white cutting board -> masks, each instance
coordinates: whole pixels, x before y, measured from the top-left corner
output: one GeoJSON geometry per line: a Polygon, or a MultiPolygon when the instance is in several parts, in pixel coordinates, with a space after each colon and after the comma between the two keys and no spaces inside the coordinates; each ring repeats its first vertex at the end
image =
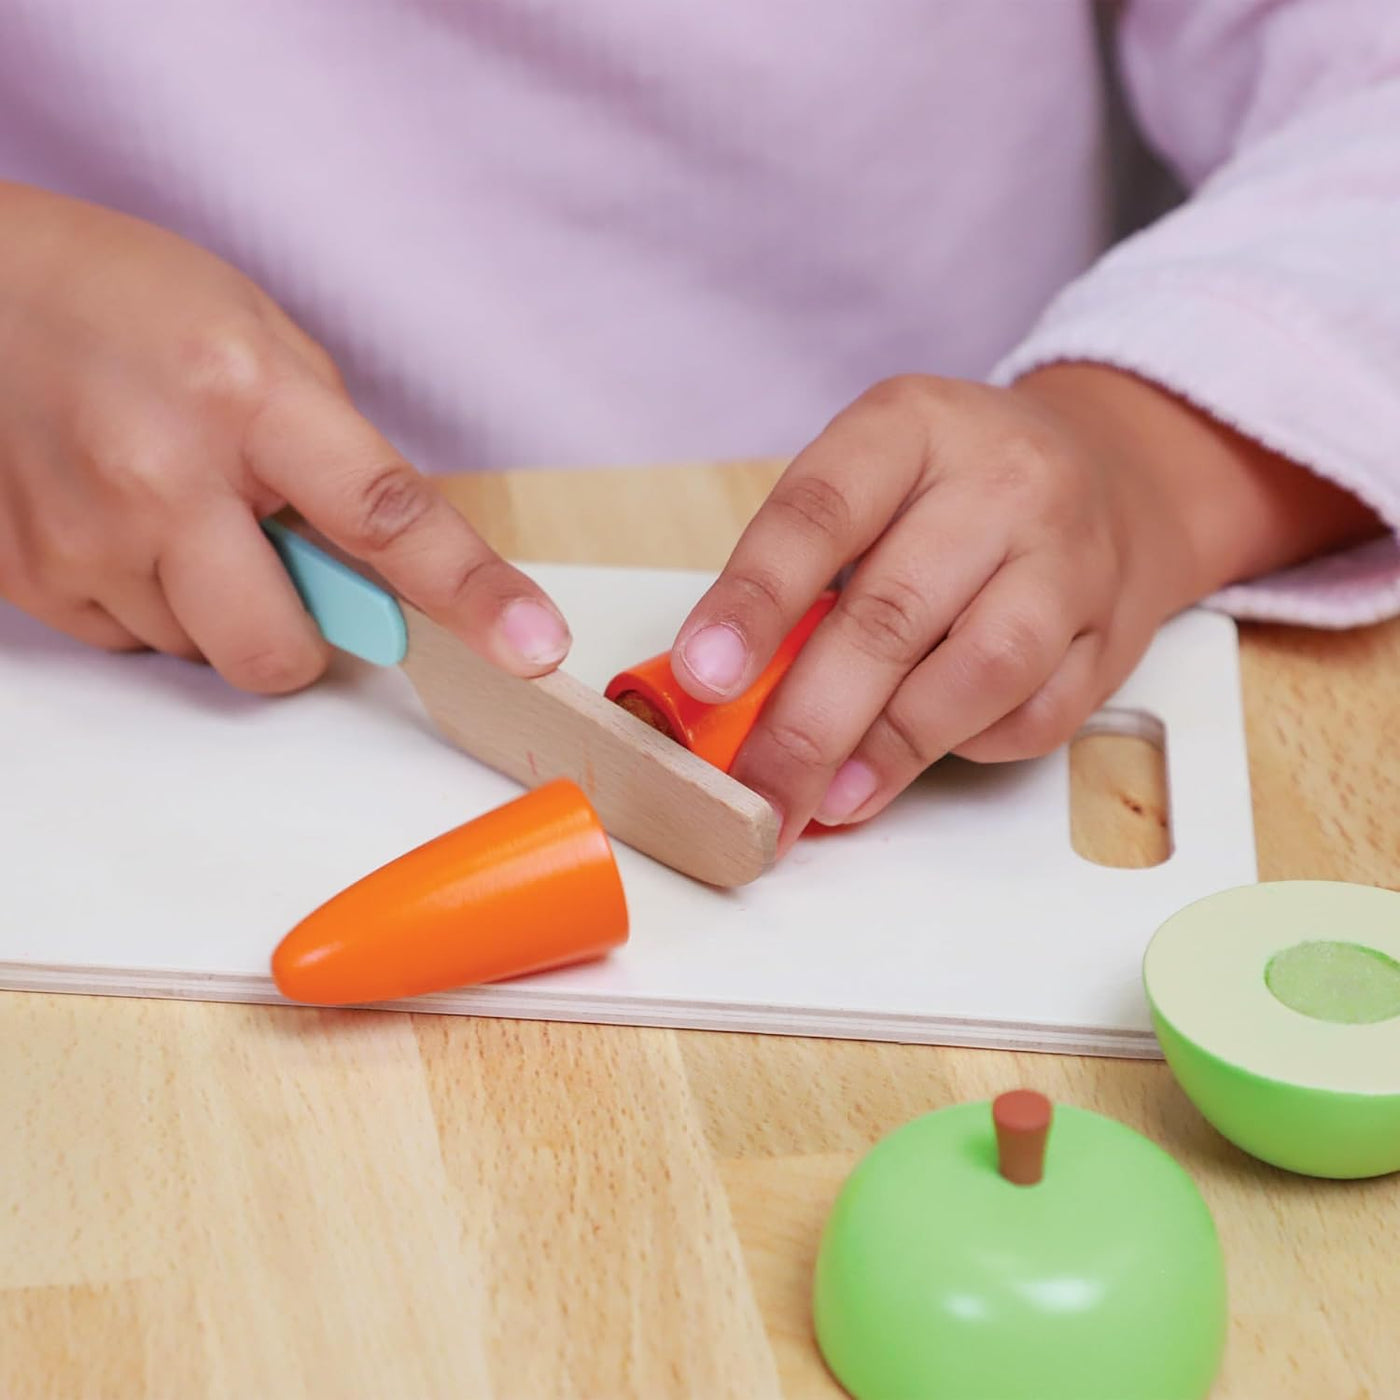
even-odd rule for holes
{"type": "MultiPolygon", "coordinates": [[[[1164,724],[1175,852],[1149,870],[1103,869],[1076,856],[1069,841],[1067,752],[1012,766],[939,765],[880,818],[864,827],[806,840],[771,873],[739,891],[716,892],[618,847],[633,923],[630,943],[605,962],[411,1002],[418,1010],[1151,1056],[1157,1053],[1139,981],[1140,956],[1157,924],[1196,897],[1256,878],[1234,624],[1223,616],[1192,611],[1165,628],[1111,707],[1124,726],[1164,724]]],[[[295,698],[263,701],[235,693],[205,669],[157,656],[111,657],[69,643],[0,603],[0,986],[17,989],[243,1001],[280,1001],[268,975],[269,956],[285,930],[331,894],[396,855],[518,794],[520,789],[437,739],[402,674],[339,658],[328,681],[295,698]]],[[[664,649],[709,577],[684,572],[526,565],[567,612],[577,640],[568,669],[599,688],[619,669],[664,649]]]]}

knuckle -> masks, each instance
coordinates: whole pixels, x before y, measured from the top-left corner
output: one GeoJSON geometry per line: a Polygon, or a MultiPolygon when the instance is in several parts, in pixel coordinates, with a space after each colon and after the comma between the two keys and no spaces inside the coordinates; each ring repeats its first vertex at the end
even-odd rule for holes
{"type": "Polygon", "coordinates": [[[423,521],[436,506],[438,498],[429,483],[406,462],[399,460],[387,463],[371,472],[359,489],[352,506],[348,545],[358,552],[374,553],[390,548],[423,521]]]}
{"type": "Polygon", "coordinates": [[[941,757],[944,751],[931,733],[926,733],[926,726],[918,722],[917,718],[906,713],[904,708],[893,701],[877,719],[872,727],[872,739],[877,745],[895,753],[900,766],[921,772],[941,757]]]}
{"type": "Polygon", "coordinates": [[[1039,501],[1056,479],[1058,456],[1049,440],[1031,428],[1020,428],[1003,437],[989,458],[985,469],[990,485],[1000,493],[1024,501],[1039,501]]]}
{"type": "Polygon", "coordinates": [[[1037,666],[1044,648],[1043,632],[1034,618],[1025,613],[1007,613],[996,620],[971,630],[967,640],[968,669],[974,682],[980,687],[995,689],[1017,681],[1037,666]]]}
{"type": "Polygon", "coordinates": [[[794,523],[806,533],[843,545],[850,536],[854,517],[853,506],[841,488],[823,477],[809,476],[796,478],[775,490],[771,500],[771,509],[794,523]]]}
{"type": "Polygon", "coordinates": [[[904,580],[891,578],[871,587],[850,591],[842,597],[841,612],[848,619],[850,633],[855,643],[862,651],[878,660],[908,665],[919,659],[927,649],[928,636],[927,607],[918,589],[904,580]]]}
{"type": "Polygon", "coordinates": [[[184,340],[178,348],[179,368],[186,390],[196,398],[208,402],[251,408],[264,400],[277,377],[278,357],[273,339],[254,321],[209,326],[184,340]]]}
{"type": "Polygon", "coordinates": [[[782,612],[784,607],[782,587],[775,577],[761,569],[749,567],[737,570],[728,578],[727,583],[736,611],[747,612],[754,608],[782,612]]]}
{"type": "Polygon", "coordinates": [[[522,591],[520,576],[514,568],[494,554],[486,553],[466,561],[443,578],[440,593],[435,597],[431,595],[424,600],[429,607],[455,613],[486,598],[495,612],[503,611],[513,599],[532,596],[522,591]]]}
{"type": "Polygon", "coordinates": [[[499,561],[488,556],[467,561],[444,580],[441,599],[434,600],[444,607],[451,609],[467,601],[485,586],[489,586],[489,576],[493,570],[493,565],[505,566],[499,561]]]}
{"type": "Polygon", "coordinates": [[[945,402],[948,390],[944,381],[935,376],[909,373],[892,376],[878,382],[865,392],[858,402],[861,406],[885,412],[919,411],[945,402]]]}
{"type": "Polygon", "coordinates": [[[997,736],[1009,757],[1020,758],[1041,757],[1055,750],[1071,737],[1075,727],[1071,721],[1066,707],[1053,701],[1035,697],[1004,721],[1004,731],[997,736]]]}
{"type": "Polygon", "coordinates": [[[105,499],[129,506],[134,503],[148,520],[153,512],[162,512],[190,487],[189,459],[180,460],[169,442],[146,430],[130,431],[129,425],[111,427],[89,440],[85,464],[100,483],[105,499]]]}
{"type": "Polygon", "coordinates": [[[768,726],[766,731],[769,742],[790,764],[802,769],[819,769],[830,765],[830,757],[825,747],[807,726],[793,722],[778,722],[768,726]]]}

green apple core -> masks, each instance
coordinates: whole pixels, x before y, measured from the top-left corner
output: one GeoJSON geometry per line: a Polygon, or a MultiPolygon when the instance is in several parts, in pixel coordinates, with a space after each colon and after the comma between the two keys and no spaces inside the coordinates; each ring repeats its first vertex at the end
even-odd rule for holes
{"type": "Polygon", "coordinates": [[[1284,1005],[1301,1014],[1322,1021],[1345,1024],[1368,1024],[1400,1017],[1400,963],[1381,951],[1360,944],[1340,941],[1306,941],[1283,950],[1270,959],[1264,972],[1267,989],[1284,1005]]]}

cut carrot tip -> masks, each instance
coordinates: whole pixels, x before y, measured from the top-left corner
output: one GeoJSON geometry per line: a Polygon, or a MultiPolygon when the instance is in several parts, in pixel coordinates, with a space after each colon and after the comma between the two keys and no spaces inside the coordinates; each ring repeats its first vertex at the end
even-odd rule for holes
{"type": "Polygon", "coordinates": [[[287,999],[310,1004],[342,1005],[393,1000],[505,979],[600,957],[628,940],[628,914],[624,891],[607,835],[582,789],[569,780],[550,782],[391,861],[328,900],[287,934],[271,959],[274,982],[287,999]]]}
{"type": "Polygon", "coordinates": [[[680,686],[670,665],[670,652],[659,654],[615,676],[605,689],[605,695],[724,772],[728,772],[766,702],[810,636],[835,602],[838,594],[829,590],[818,599],[783,641],[767,667],[744,693],[730,701],[711,705],[694,698],[680,686]]]}

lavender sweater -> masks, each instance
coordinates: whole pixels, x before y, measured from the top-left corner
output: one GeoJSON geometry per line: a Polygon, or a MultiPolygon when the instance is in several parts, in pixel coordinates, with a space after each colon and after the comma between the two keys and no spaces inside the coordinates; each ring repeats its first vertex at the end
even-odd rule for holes
{"type": "MultiPolygon", "coordinates": [[[[1400,529],[1400,0],[898,0],[0,0],[0,174],[91,199],[159,222],[217,251],[251,274],[336,356],[359,404],[424,470],[790,453],[874,379],[905,370],[1005,380],[1061,356],[1132,368],[1357,493],[1400,529]],[[1141,165],[1123,154],[1100,65],[1099,23],[1136,125],[1189,197],[1115,246],[1115,219],[1141,165]]],[[[1400,613],[1400,543],[1392,538],[1227,591],[1212,601],[1238,614],[1342,627],[1400,613]]]]}

